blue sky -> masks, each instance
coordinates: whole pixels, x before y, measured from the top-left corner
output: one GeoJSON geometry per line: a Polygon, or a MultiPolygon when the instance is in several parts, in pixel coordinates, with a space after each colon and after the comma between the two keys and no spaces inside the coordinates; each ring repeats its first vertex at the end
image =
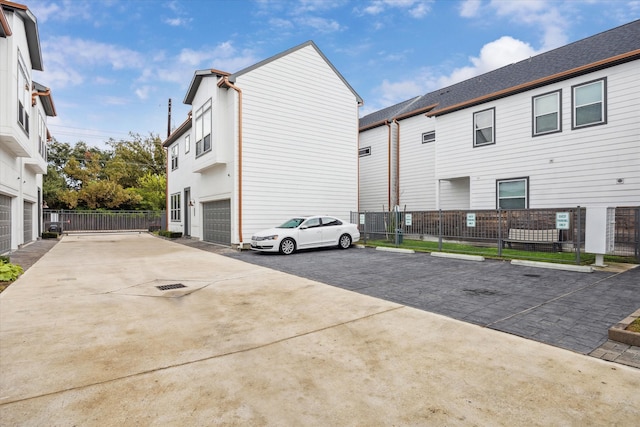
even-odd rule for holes
{"type": "Polygon", "coordinates": [[[129,132],[167,136],[167,99],[172,98],[172,127],[180,126],[191,107],[182,103],[195,70],[213,68],[232,73],[308,40],[312,39],[366,102],[359,112],[361,116],[405,100],[640,18],[640,0],[567,0],[499,0],[85,0],[23,0],[38,20],[45,72],[34,72],[34,80],[51,88],[58,116],[48,120],[49,130],[57,140],[74,144],[79,141],[103,148],[105,140],[127,138],[129,132]]]}

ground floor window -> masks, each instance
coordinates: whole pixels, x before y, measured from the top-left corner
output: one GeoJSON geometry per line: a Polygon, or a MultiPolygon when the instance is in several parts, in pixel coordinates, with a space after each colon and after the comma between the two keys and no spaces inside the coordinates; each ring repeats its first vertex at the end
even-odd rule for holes
{"type": "Polygon", "coordinates": [[[180,220],[181,219],[180,214],[181,210],[180,193],[175,193],[170,196],[170,219],[175,222],[180,220]]]}
{"type": "Polygon", "coordinates": [[[498,180],[496,188],[497,196],[497,207],[501,209],[528,209],[528,178],[516,178],[514,179],[498,180]]]}

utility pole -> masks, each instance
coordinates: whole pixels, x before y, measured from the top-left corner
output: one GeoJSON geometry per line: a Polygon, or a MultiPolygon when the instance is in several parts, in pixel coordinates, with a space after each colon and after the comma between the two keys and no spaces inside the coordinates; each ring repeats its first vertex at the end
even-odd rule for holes
{"type": "Polygon", "coordinates": [[[169,98],[168,103],[168,121],[167,134],[167,138],[170,136],[171,132],[171,98],[169,98]]]}

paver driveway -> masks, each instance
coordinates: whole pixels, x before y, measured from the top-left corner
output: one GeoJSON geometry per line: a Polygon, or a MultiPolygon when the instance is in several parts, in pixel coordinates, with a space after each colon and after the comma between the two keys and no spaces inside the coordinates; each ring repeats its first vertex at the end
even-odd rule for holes
{"type": "Polygon", "coordinates": [[[290,256],[252,252],[248,251],[227,253],[231,257],[402,304],[586,354],[594,350],[606,341],[608,328],[625,318],[640,307],[640,267],[621,273],[600,272],[583,273],[515,265],[505,261],[488,260],[480,262],[434,257],[424,253],[409,254],[378,251],[371,248],[352,248],[345,251],[329,249],[298,252],[290,256]]]}

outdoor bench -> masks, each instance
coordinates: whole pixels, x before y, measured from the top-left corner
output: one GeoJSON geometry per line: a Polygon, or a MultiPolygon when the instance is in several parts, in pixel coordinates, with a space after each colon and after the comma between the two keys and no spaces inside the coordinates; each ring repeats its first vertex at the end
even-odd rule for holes
{"type": "Polygon", "coordinates": [[[560,229],[530,229],[510,228],[508,234],[508,238],[503,240],[503,248],[505,243],[511,248],[513,243],[526,244],[526,245],[545,244],[552,244],[554,250],[560,251],[561,247],[560,236],[560,229]]]}

